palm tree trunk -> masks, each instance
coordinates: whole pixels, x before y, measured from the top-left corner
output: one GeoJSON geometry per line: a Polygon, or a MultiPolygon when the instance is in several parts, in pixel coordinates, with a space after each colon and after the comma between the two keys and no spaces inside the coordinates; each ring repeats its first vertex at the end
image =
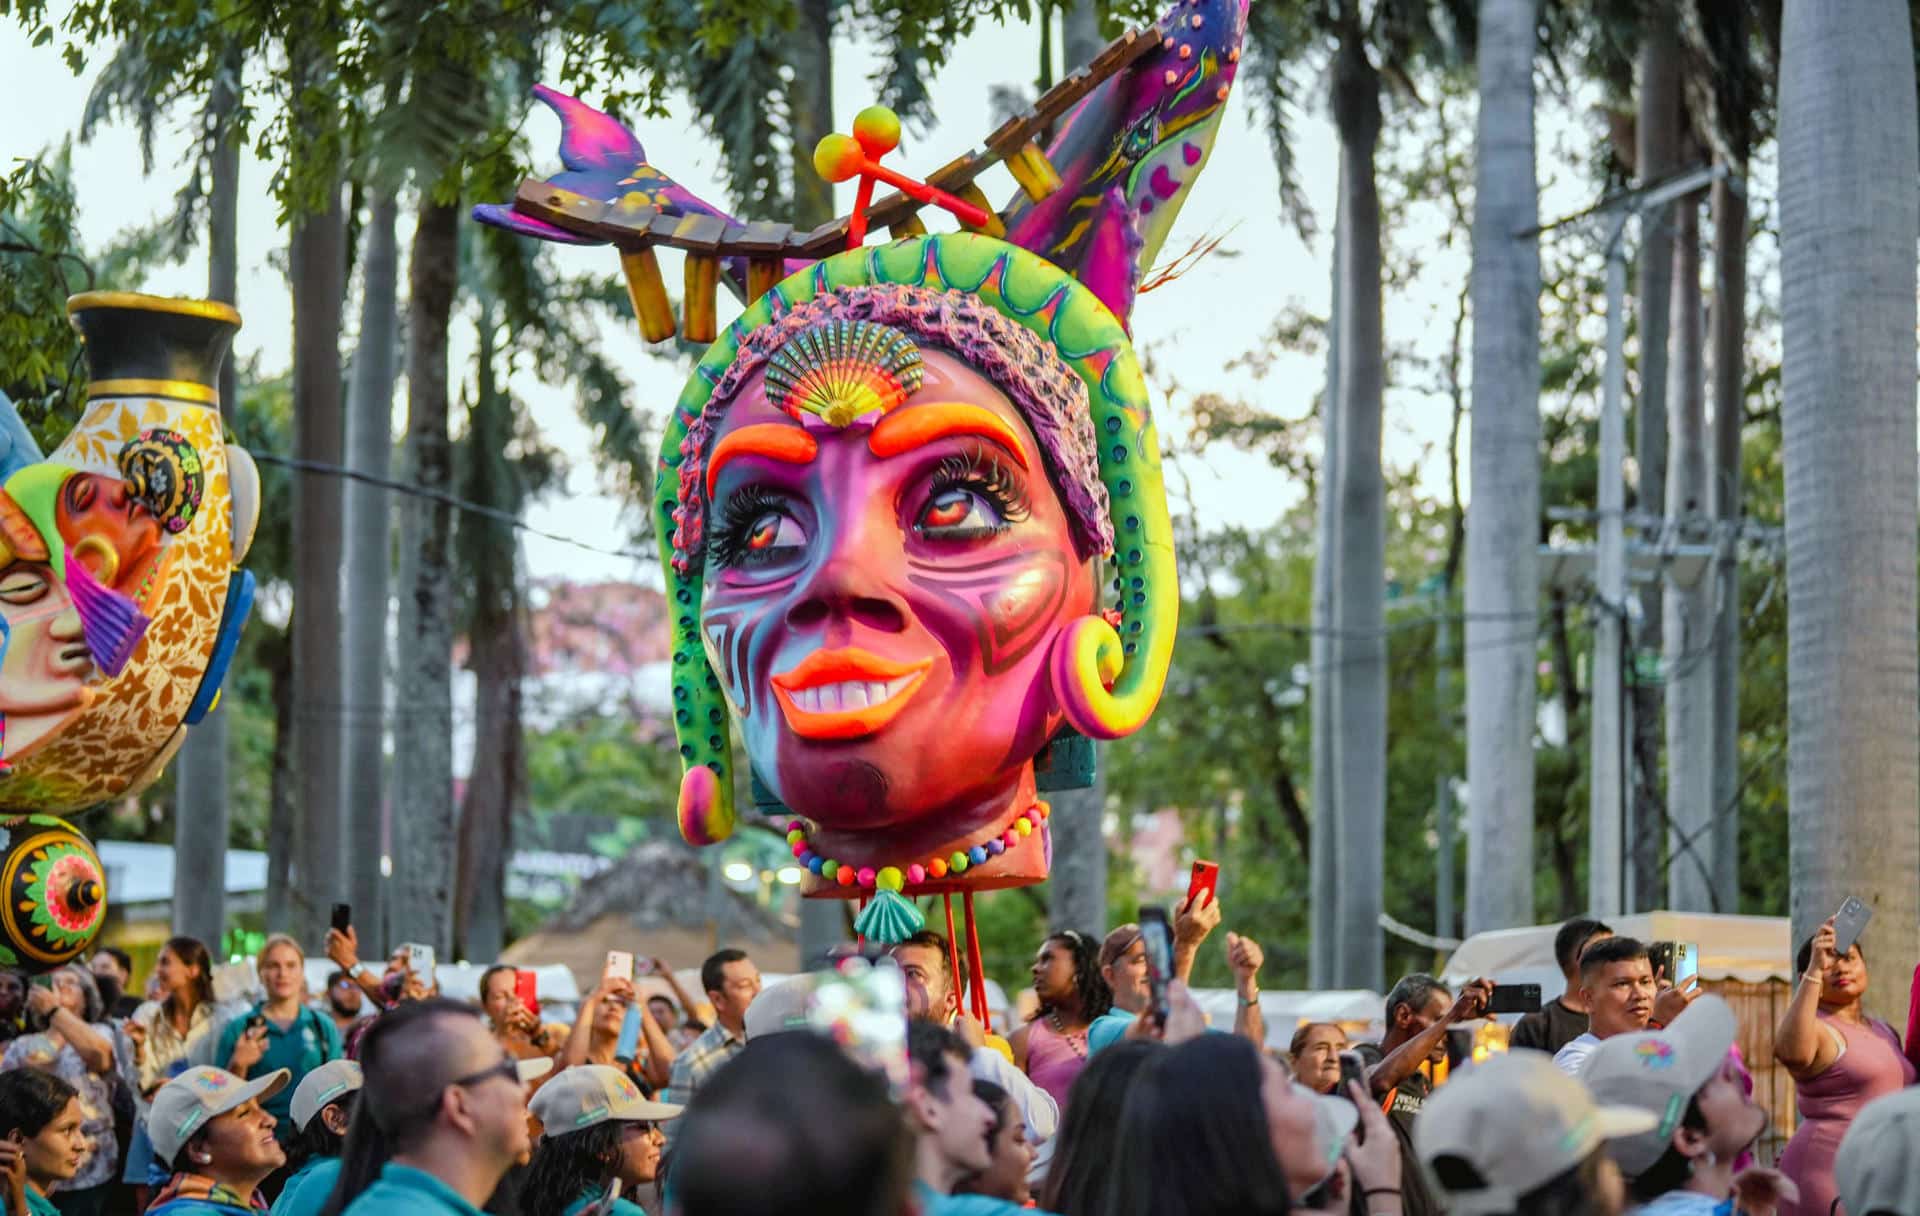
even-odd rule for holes
{"type": "MultiPolygon", "coordinates": [[[[344,895],[340,732],[342,717],[340,570],[343,556],[341,484],[332,473],[300,472],[295,474],[295,550],[293,643],[297,835],[293,902],[295,931],[305,941],[321,940],[331,904],[344,895]]],[[[290,277],[293,284],[295,456],[304,461],[338,467],[343,453],[343,393],[340,342],[346,271],[345,227],[337,178],[331,176],[319,210],[296,218],[290,237],[290,277]]],[[[321,70],[315,48],[296,48],[306,65],[303,77],[321,70]]],[[[324,148],[325,140],[302,141],[324,148]]]]}
{"type": "MultiPolygon", "coordinates": [[[[1106,807],[1105,750],[1096,745],[1095,784],[1088,790],[1057,791],[1049,797],[1055,811],[1050,821],[1054,849],[1052,871],[1048,885],[1049,927],[1099,933],[1107,923],[1107,852],[1103,827],[1106,807]]],[[[1065,75],[1079,68],[1100,49],[1091,0],[1079,0],[1062,11],[1065,75]]]]}
{"type": "Polygon", "coordinates": [[[289,633],[277,633],[255,650],[268,667],[274,720],[267,839],[268,864],[266,893],[265,926],[268,932],[292,932],[292,859],[297,837],[294,759],[294,703],[291,628],[289,621],[289,633]]]}
{"type": "MultiPolygon", "coordinates": [[[[1333,591],[1340,554],[1340,463],[1341,459],[1339,393],[1343,257],[1346,224],[1344,192],[1337,192],[1326,384],[1320,407],[1323,442],[1317,497],[1310,650],[1310,728],[1312,752],[1312,833],[1310,839],[1310,984],[1315,988],[1332,988],[1337,967],[1339,922],[1335,900],[1339,886],[1337,777],[1340,749],[1336,719],[1333,591]]],[[[1344,180],[1345,150],[1340,153],[1340,180],[1344,180]]]]}
{"type": "MultiPolygon", "coordinates": [[[[1639,326],[1639,401],[1635,416],[1635,456],[1639,479],[1635,506],[1639,513],[1658,516],[1665,512],[1667,455],[1667,363],[1673,259],[1673,206],[1643,214],[1638,268],[1639,326]]],[[[1672,0],[1659,0],[1649,6],[1640,58],[1639,109],[1636,131],[1636,168],[1639,184],[1658,182],[1679,168],[1681,121],[1681,62],[1672,0]]],[[[1633,713],[1636,768],[1629,863],[1630,910],[1646,910],[1658,902],[1661,892],[1661,843],[1664,833],[1659,780],[1663,701],[1658,684],[1636,681],[1633,713]]],[[[1658,654],[1662,646],[1662,601],[1658,586],[1642,589],[1640,634],[1631,643],[1633,651],[1658,654]]]]}
{"type": "Polygon", "coordinates": [[[1787,529],[1790,872],[1794,941],[1807,935],[1851,893],[1875,908],[1866,954],[1878,961],[1866,1000],[1870,1009],[1896,1010],[1908,995],[1904,965],[1920,953],[1920,815],[1920,681],[1916,681],[1916,425],[1915,410],[1916,240],[1920,240],[1914,60],[1907,6],[1894,0],[1788,0],[1784,8],[1779,124],[1783,331],[1783,426],[1787,529]]]}
{"type": "MultiPolygon", "coordinates": [[[[522,711],[522,682],[526,665],[517,539],[512,529],[468,518],[459,529],[460,564],[473,575],[468,641],[477,692],[473,759],[459,821],[456,946],[467,959],[496,958],[504,944],[506,927],[506,861],[509,856],[515,816],[525,802],[526,774],[522,711]]],[[[477,382],[468,424],[465,498],[518,514],[520,503],[512,466],[504,455],[513,439],[512,405],[495,380],[496,327],[490,304],[482,308],[476,367],[477,382]]]]}
{"type": "MultiPolygon", "coordinates": [[[[450,844],[455,838],[451,745],[451,663],[453,602],[450,554],[450,509],[442,503],[413,495],[401,507],[401,585],[396,682],[401,711],[396,717],[395,748],[405,762],[396,766],[393,881],[390,890],[389,931],[394,940],[422,942],[444,952],[451,947],[453,872],[450,844]]],[[[419,210],[409,269],[408,353],[409,417],[405,452],[412,482],[425,491],[451,492],[448,334],[458,275],[458,205],[423,198],[419,210]]]]}
{"type": "MultiPolygon", "coordinates": [[[[1744,195],[1724,178],[1713,184],[1710,207],[1714,231],[1714,288],[1711,322],[1711,358],[1714,464],[1711,499],[1712,513],[1721,535],[1714,594],[1717,598],[1712,752],[1714,824],[1712,862],[1715,908],[1726,913],[1740,912],[1739,841],[1740,826],[1739,685],[1742,616],[1738,550],[1728,533],[1741,519],[1747,209],[1744,195]]],[[[1745,172],[1745,148],[1735,150],[1741,159],[1737,171],[1745,172]]]]}
{"type": "MultiPolygon", "coordinates": [[[[1663,591],[1669,839],[1666,907],[1678,911],[1713,911],[1711,886],[1713,650],[1715,625],[1709,577],[1687,588],[1667,580],[1663,591]]],[[[1704,540],[1703,519],[1708,499],[1698,198],[1682,199],[1674,208],[1674,271],[1668,369],[1669,451],[1666,516],[1669,528],[1688,541],[1704,540]]]]}
{"type": "MultiPolygon", "coordinates": [[[[344,726],[344,790],[348,839],[346,884],[361,951],[369,958],[385,954],[384,882],[380,862],[386,852],[384,780],[386,660],[391,547],[388,491],[366,482],[352,481],[345,488],[346,567],[345,682],[355,704],[344,726]]],[[[392,404],[397,343],[397,199],[384,190],[372,199],[364,242],[362,311],[348,407],[347,445],[351,467],[371,477],[386,478],[390,472],[392,404]]]]}
{"type": "Polygon", "coordinates": [[[1387,656],[1384,626],[1384,483],[1381,460],[1384,371],[1381,289],[1381,223],[1374,162],[1381,122],[1379,77],[1366,56],[1358,28],[1348,30],[1336,55],[1333,77],[1333,108],[1342,151],[1341,194],[1348,226],[1341,246],[1340,395],[1340,560],[1334,583],[1334,683],[1340,752],[1335,799],[1338,809],[1336,837],[1341,876],[1337,893],[1337,986],[1379,990],[1383,966],[1382,913],[1385,809],[1387,656]]]}
{"type": "Polygon", "coordinates": [[[1473,307],[1471,445],[1465,593],[1469,813],[1466,933],[1532,923],[1536,618],[1538,598],[1535,546],[1540,529],[1539,330],[1540,273],[1537,237],[1522,235],[1537,223],[1533,74],[1537,0],[1481,0],[1478,50],[1479,94],[1471,287],[1473,307]]]}
{"type": "MultiPolygon", "coordinates": [[[[173,922],[175,930],[217,945],[225,926],[224,869],[230,818],[226,711],[218,705],[188,732],[174,765],[176,802],[174,833],[176,883],[173,922]]],[[[240,139],[232,124],[241,100],[245,59],[237,47],[225,53],[209,99],[215,139],[209,200],[209,299],[237,304],[237,224],[240,139]]],[[[237,405],[237,376],[231,355],[221,367],[219,388],[221,413],[230,420],[237,405]]]]}

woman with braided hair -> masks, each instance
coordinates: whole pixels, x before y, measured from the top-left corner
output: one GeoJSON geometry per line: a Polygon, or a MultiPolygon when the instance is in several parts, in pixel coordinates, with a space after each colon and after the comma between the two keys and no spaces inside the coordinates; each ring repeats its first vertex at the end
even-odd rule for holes
{"type": "Polygon", "coordinates": [[[1087,1032],[1093,1021],[1112,1008],[1112,993],[1098,966],[1098,944],[1087,936],[1071,929],[1054,932],[1043,942],[1032,967],[1033,986],[1041,1004],[1035,1018],[1009,1039],[1018,1065],[1065,1110],[1072,1085],[1086,1065],[1088,1055],[1087,1032]]]}

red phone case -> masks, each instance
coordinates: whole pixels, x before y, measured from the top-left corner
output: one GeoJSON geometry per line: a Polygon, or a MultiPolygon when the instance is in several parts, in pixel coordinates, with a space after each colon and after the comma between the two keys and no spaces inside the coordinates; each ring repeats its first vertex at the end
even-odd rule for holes
{"type": "Polygon", "coordinates": [[[1193,864],[1186,904],[1190,908],[1198,906],[1193,902],[1198,892],[1205,891],[1208,901],[1217,900],[1217,883],[1219,867],[1216,862],[1200,860],[1193,864]]]}
{"type": "Polygon", "coordinates": [[[537,977],[534,972],[521,970],[515,972],[515,982],[516,996],[527,1009],[537,1016],[540,1008],[537,996],[537,977]]]}

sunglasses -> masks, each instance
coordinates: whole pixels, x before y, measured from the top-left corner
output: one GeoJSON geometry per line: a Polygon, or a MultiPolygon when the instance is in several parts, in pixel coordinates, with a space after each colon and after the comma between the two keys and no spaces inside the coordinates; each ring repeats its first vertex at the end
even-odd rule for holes
{"type": "Polygon", "coordinates": [[[508,1080],[520,1085],[519,1061],[510,1056],[504,1056],[499,1062],[489,1068],[449,1082],[447,1088],[470,1088],[496,1078],[508,1080]]]}

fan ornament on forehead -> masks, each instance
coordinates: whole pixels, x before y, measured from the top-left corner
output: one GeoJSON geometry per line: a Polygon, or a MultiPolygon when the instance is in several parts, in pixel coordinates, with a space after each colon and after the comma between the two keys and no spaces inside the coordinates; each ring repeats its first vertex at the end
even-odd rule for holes
{"type": "Polygon", "coordinates": [[[1168,677],[1179,603],[1169,516],[1146,389],[1125,324],[1142,278],[1207,157],[1237,65],[1248,0],[1183,0],[1151,28],[1130,33],[963,158],[921,183],[878,163],[900,141],[897,118],[875,106],[816,149],[815,166],[831,180],[859,180],[853,214],[810,233],[726,217],[647,163],[637,138],[614,119],[543,86],[535,94],[561,116],[563,174],[523,183],[513,204],[475,208],[479,220],[542,239],[616,244],[644,336],[657,342],[677,332],[653,249],[661,244],[688,253],[681,337],[711,341],[666,426],[653,507],[671,599],[673,709],[684,774],[677,801],[681,833],[695,845],[724,841],[736,828],[732,736],[738,722],[757,807],[781,821],[810,896],[861,900],[860,933],[879,942],[903,941],[924,923],[910,896],[963,894],[1044,881],[1052,854],[1045,788],[1088,784],[1087,741],[1123,738],[1148,721],[1168,677]],[[992,163],[1007,163],[1022,192],[995,214],[972,179],[992,163]],[[711,317],[714,284],[740,289],[747,308],[722,330],[711,317]],[[965,231],[929,235],[915,213],[927,207],[954,215],[965,231]],[[868,225],[889,227],[894,240],[863,245],[868,225]],[[899,192],[873,201],[876,182],[899,192]]]}

